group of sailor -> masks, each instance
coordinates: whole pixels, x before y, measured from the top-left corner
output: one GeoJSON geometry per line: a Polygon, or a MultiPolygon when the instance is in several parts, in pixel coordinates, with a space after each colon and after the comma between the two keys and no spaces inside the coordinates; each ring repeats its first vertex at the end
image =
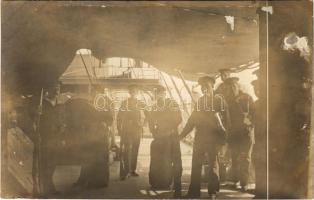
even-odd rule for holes
{"type": "MultiPolygon", "coordinates": [[[[145,116],[149,125],[149,129],[153,136],[153,140],[151,144],[151,159],[149,177],[149,182],[153,188],[158,189],[168,188],[173,183],[174,195],[175,198],[181,198],[181,187],[182,165],[180,146],[180,140],[184,140],[185,137],[194,130],[194,134],[192,164],[190,184],[186,198],[200,198],[202,166],[207,165],[208,191],[209,197],[215,197],[219,189],[220,184],[219,175],[219,167],[218,154],[222,148],[227,148],[231,158],[232,167],[230,174],[230,178],[235,187],[240,187],[244,191],[249,190],[249,181],[252,175],[252,154],[254,142],[255,106],[252,97],[241,90],[238,77],[230,77],[230,71],[225,69],[220,71],[222,82],[216,90],[214,90],[215,78],[208,76],[200,77],[198,83],[201,87],[203,95],[198,99],[190,116],[182,131],[179,134],[178,127],[182,121],[180,107],[176,101],[170,98],[166,98],[166,89],[161,86],[157,88],[155,95],[155,103],[149,111],[145,110],[141,110],[143,102],[137,99],[138,88],[135,86],[129,86],[130,98],[123,102],[118,115],[118,129],[122,141],[121,145],[122,155],[120,169],[120,177],[122,181],[128,176],[138,176],[136,169],[137,156],[140,140],[142,121],[141,116],[145,116]]],[[[254,81],[255,89],[259,89],[254,81]]]]}
{"type": "MultiPolygon", "coordinates": [[[[194,131],[191,177],[187,198],[200,198],[202,167],[206,165],[208,184],[208,195],[213,198],[219,191],[220,184],[219,163],[218,154],[226,147],[232,164],[230,175],[230,180],[244,191],[248,190],[249,182],[252,172],[252,154],[254,141],[254,128],[258,120],[256,116],[257,109],[252,97],[240,90],[239,78],[230,77],[230,71],[224,69],[219,72],[222,82],[216,90],[214,90],[215,78],[208,76],[199,77],[198,82],[203,95],[197,101],[183,129],[180,132],[178,128],[182,121],[181,107],[174,99],[166,97],[167,90],[161,85],[156,88],[154,94],[154,104],[148,108],[138,97],[140,87],[136,85],[130,85],[128,89],[130,97],[121,102],[116,118],[117,131],[120,137],[120,145],[118,149],[115,143],[111,145],[119,150],[120,172],[120,181],[125,180],[131,176],[136,177],[140,175],[137,171],[137,159],[145,121],[153,137],[151,145],[151,153],[149,177],[149,183],[153,189],[169,189],[173,184],[174,198],[182,197],[181,190],[182,162],[181,158],[180,141],[185,139],[187,135],[194,131]]],[[[70,114],[60,114],[60,110],[65,110],[58,108],[58,96],[60,92],[60,87],[57,83],[47,91],[42,100],[38,113],[40,117],[40,125],[34,124],[34,133],[40,134],[40,141],[34,140],[37,145],[34,152],[34,172],[39,173],[40,180],[33,174],[35,183],[40,182],[40,189],[42,194],[50,194],[57,193],[51,178],[57,163],[49,161],[57,154],[51,152],[50,146],[54,146],[58,143],[56,135],[68,128],[64,124],[64,115],[70,114]]],[[[82,167],[81,176],[75,186],[104,186],[108,185],[109,169],[108,165],[96,166],[100,163],[94,162],[93,166],[87,164],[82,167]],[[107,168],[104,176],[100,176],[103,166],[107,168]],[[105,179],[100,181],[95,184],[93,179],[105,179]],[[97,172],[96,176],[90,175],[97,172]]],[[[96,115],[102,119],[93,122],[91,126],[95,126],[107,133],[107,142],[111,131],[109,127],[113,125],[114,114],[110,108],[106,115],[96,115]]],[[[260,94],[257,81],[252,81],[256,95],[260,94]]],[[[109,147],[104,153],[106,154],[104,162],[108,163],[109,147]]],[[[78,131],[95,131],[95,129],[89,129],[87,126],[78,131]]],[[[108,146],[109,142],[103,143],[108,146]]],[[[264,163],[255,162],[260,165],[264,163]]]]}

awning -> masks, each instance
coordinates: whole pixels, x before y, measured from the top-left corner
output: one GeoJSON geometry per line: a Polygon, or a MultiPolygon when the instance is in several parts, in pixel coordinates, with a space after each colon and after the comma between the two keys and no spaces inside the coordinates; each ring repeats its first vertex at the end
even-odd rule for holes
{"type": "Polygon", "coordinates": [[[62,74],[73,59],[77,50],[83,48],[91,49],[94,56],[102,59],[110,57],[128,57],[142,60],[160,69],[171,73],[176,68],[187,74],[212,73],[221,68],[230,68],[253,61],[258,61],[258,20],[256,12],[257,4],[252,2],[124,2],[23,2],[2,2],[2,43],[3,69],[6,73],[7,79],[13,85],[24,86],[29,89],[40,85],[47,84],[56,79],[62,74]]]}

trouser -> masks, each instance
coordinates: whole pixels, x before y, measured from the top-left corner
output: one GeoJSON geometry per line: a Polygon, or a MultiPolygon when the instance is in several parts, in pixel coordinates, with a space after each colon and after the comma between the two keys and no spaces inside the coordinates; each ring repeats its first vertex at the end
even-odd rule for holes
{"type": "Polygon", "coordinates": [[[182,166],[181,151],[180,146],[180,142],[178,138],[176,135],[172,135],[171,138],[171,156],[172,166],[173,182],[174,190],[177,191],[181,191],[181,178],[183,169],[182,166]]]}
{"type": "Polygon", "coordinates": [[[227,171],[228,163],[230,159],[228,152],[228,146],[226,143],[225,145],[221,145],[218,150],[218,157],[219,169],[219,173],[220,181],[222,182],[227,180],[227,171]]]}
{"type": "Polygon", "coordinates": [[[139,147],[140,145],[141,133],[139,133],[130,135],[129,136],[127,132],[124,136],[121,136],[121,144],[120,151],[121,149],[120,168],[120,177],[124,177],[125,176],[129,173],[131,172],[135,172],[137,167],[137,160],[139,147]]]}
{"type": "Polygon", "coordinates": [[[108,185],[109,177],[109,166],[108,161],[104,160],[96,161],[93,163],[83,164],[81,169],[81,173],[79,178],[77,182],[80,186],[81,185],[88,187],[103,187],[108,185]]]}
{"type": "Polygon", "coordinates": [[[230,140],[229,144],[231,152],[232,168],[232,181],[236,182],[240,181],[240,186],[244,186],[248,185],[250,176],[252,174],[250,169],[252,168],[251,163],[252,165],[251,159],[253,147],[253,141],[251,137],[252,136],[238,134],[231,137],[230,140]]]}
{"type": "Polygon", "coordinates": [[[77,182],[78,186],[79,185],[90,187],[103,187],[108,185],[109,179],[109,144],[109,139],[107,134],[105,134],[105,139],[104,143],[97,144],[93,144],[95,148],[90,148],[91,150],[88,156],[95,156],[95,159],[91,161],[86,161],[82,164],[80,176],[77,182]]]}
{"type": "MultiPolygon", "coordinates": [[[[44,145],[42,145],[40,154],[38,167],[40,190],[40,194],[45,196],[51,194],[55,193],[56,191],[53,181],[53,174],[55,170],[56,166],[56,164],[53,157],[54,154],[48,150],[48,148],[44,145]]],[[[34,154],[38,156],[38,148],[36,148],[34,154]]],[[[37,157],[35,162],[36,162],[38,158],[37,157]]]]}
{"type": "Polygon", "coordinates": [[[214,144],[212,144],[201,142],[196,141],[193,146],[192,164],[191,181],[189,188],[188,194],[194,196],[200,196],[201,177],[202,167],[205,156],[207,156],[208,164],[208,194],[212,194],[218,192],[219,190],[219,169],[217,157],[217,146],[214,144]]]}
{"type": "Polygon", "coordinates": [[[41,176],[40,174],[41,180],[43,182],[41,182],[43,190],[43,192],[45,195],[50,194],[52,194],[56,192],[56,190],[53,181],[53,174],[55,170],[56,166],[56,165],[51,164],[47,164],[46,165],[47,161],[43,161],[42,167],[40,170],[41,176]]]}
{"type": "Polygon", "coordinates": [[[174,190],[178,192],[181,191],[182,162],[181,157],[180,142],[177,135],[167,135],[169,136],[164,136],[160,138],[156,138],[152,141],[151,146],[151,157],[150,162],[149,181],[152,187],[158,189],[162,189],[167,188],[173,183],[174,190]]]}

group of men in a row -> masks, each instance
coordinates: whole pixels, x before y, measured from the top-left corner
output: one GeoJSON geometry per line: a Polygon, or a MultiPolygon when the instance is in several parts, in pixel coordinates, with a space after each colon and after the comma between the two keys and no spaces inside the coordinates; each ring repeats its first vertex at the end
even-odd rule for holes
{"type": "MultiPolygon", "coordinates": [[[[219,172],[218,153],[226,143],[231,153],[232,165],[232,179],[235,183],[239,182],[243,190],[247,190],[250,173],[251,158],[254,141],[254,127],[256,123],[255,111],[252,98],[240,90],[238,78],[230,77],[230,72],[226,70],[220,70],[223,83],[214,91],[215,79],[206,75],[198,80],[203,95],[198,99],[190,116],[180,134],[178,128],[182,121],[180,107],[175,100],[166,97],[166,89],[160,85],[154,92],[154,103],[148,111],[145,103],[138,99],[139,86],[133,85],[129,87],[130,97],[122,102],[117,117],[117,129],[120,136],[120,179],[124,180],[130,176],[139,176],[136,170],[138,153],[145,119],[147,122],[154,139],[151,145],[151,159],[149,177],[152,188],[168,188],[172,183],[174,187],[174,197],[181,197],[181,186],[182,166],[180,141],[195,129],[194,136],[192,162],[191,181],[187,197],[194,198],[200,197],[200,191],[202,166],[206,163],[208,171],[208,194],[214,197],[219,190],[219,172]]],[[[40,157],[45,159],[40,161],[39,172],[44,193],[56,193],[52,178],[55,165],[50,163],[52,152],[48,152],[50,146],[56,144],[51,141],[56,139],[56,133],[64,128],[57,111],[55,112],[61,87],[57,84],[51,88],[44,97],[40,114],[41,118],[39,127],[34,127],[41,135],[41,140],[40,157]]],[[[91,174],[95,167],[86,165],[78,183],[90,185],[94,176],[89,178],[83,174],[91,174]]],[[[108,112],[109,120],[99,120],[100,124],[106,123],[109,127],[112,122],[112,112],[108,112]]],[[[95,124],[93,119],[90,127],[95,124]]],[[[101,185],[107,184],[101,180],[101,185]]],[[[260,94],[255,90],[256,95],[260,94]]]]}
{"type": "Polygon", "coordinates": [[[192,162],[191,181],[187,196],[189,198],[196,198],[200,197],[202,166],[206,163],[208,167],[208,194],[213,198],[219,190],[219,172],[218,153],[221,149],[221,147],[227,144],[231,154],[232,166],[232,180],[235,184],[239,182],[243,190],[247,190],[249,182],[252,152],[254,141],[254,107],[252,98],[247,94],[241,91],[238,78],[230,76],[229,70],[220,70],[222,82],[216,90],[214,90],[215,79],[209,76],[199,77],[198,84],[200,85],[203,95],[198,99],[190,116],[181,133],[178,133],[178,127],[182,120],[179,105],[172,99],[166,97],[166,90],[162,87],[158,87],[155,94],[155,103],[149,111],[145,110],[142,102],[136,98],[138,93],[138,89],[135,85],[129,88],[130,97],[122,103],[117,119],[118,130],[121,137],[121,153],[120,177],[122,181],[129,176],[138,176],[136,169],[137,158],[142,130],[144,116],[147,120],[154,139],[151,145],[151,159],[149,177],[149,182],[153,188],[163,188],[168,186],[173,180],[174,192],[174,198],[181,197],[181,186],[182,166],[180,146],[180,140],[184,139],[188,134],[195,130],[194,136],[192,162]]]}

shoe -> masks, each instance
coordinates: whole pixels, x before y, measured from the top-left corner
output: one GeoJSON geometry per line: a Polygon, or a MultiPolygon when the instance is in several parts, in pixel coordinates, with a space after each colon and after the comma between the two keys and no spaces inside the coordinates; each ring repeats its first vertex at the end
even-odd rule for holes
{"type": "Polygon", "coordinates": [[[249,190],[249,186],[247,185],[243,185],[245,186],[241,186],[241,191],[243,192],[247,192],[249,190]]]}
{"type": "Polygon", "coordinates": [[[217,198],[217,197],[216,193],[211,193],[213,194],[209,194],[209,199],[212,199],[213,200],[217,198]]]}
{"type": "Polygon", "coordinates": [[[234,183],[234,188],[237,189],[241,189],[240,181],[234,183]]]}
{"type": "Polygon", "coordinates": [[[139,174],[135,172],[131,172],[130,175],[130,176],[137,177],[139,176],[139,174]]]}

